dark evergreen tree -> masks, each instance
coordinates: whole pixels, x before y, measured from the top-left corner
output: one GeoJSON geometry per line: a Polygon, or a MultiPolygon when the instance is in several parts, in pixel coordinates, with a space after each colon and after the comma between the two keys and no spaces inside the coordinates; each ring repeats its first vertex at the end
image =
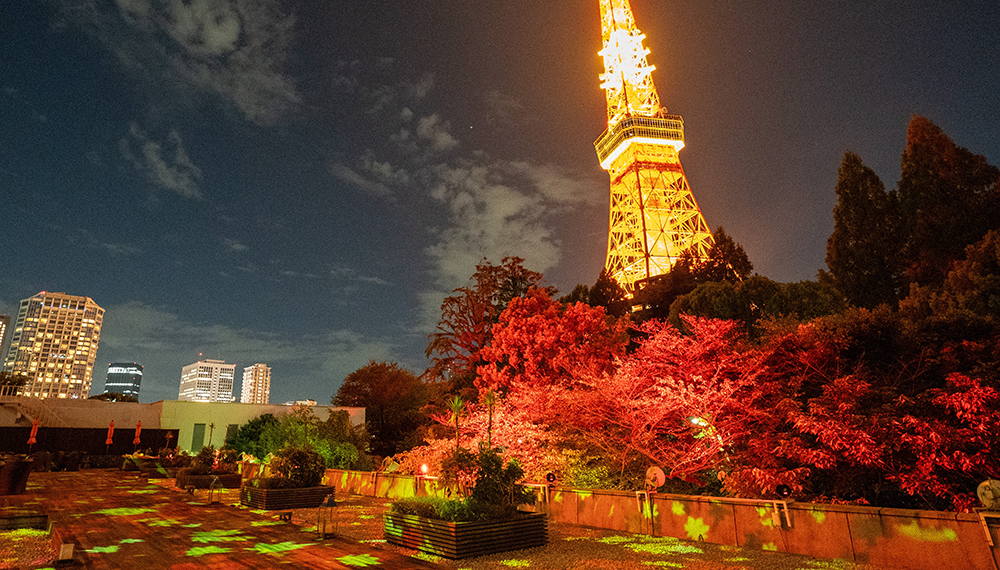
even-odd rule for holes
{"type": "Polygon", "coordinates": [[[828,240],[826,261],[835,285],[852,305],[870,309],[884,303],[894,308],[901,296],[902,283],[898,262],[900,248],[898,202],[895,192],[886,192],[883,185],[875,173],[863,164],[857,155],[847,152],[840,167],[836,190],[838,202],[834,209],[834,231],[828,240]]]}
{"type": "Polygon", "coordinates": [[[697,283],[716,282],[727,282],[736,283],[742,281],[750,276],[753,270],[753,265],[741,245],[737,243],[725,233],[724,228],[719,226],[714,233],[714,245],[709,249],[708,259],[696,266],[693,270],[693,274],[697,283]]]}
{"type": "Polygon", "coordinates": [[[629,301],[627,298],[625,289],[613,278],[605,267],[600,274],[594,286],[590,289],[587,303],[591,306],[595,307],[599,306],[604,307],[607,314],[618,317],[626,315],[630,311],[629,301]]]}
{"type": "Polygon", "coordinates": [[[906,239],[903,254],[906,274],[910,281],[923,285],[943,283],[952,263],[963,258],[965,247],[977,242],[990,230],[1000,228],[1000,170],[986,162],[984,158],[954,144],[940,128],[924,117],[913,116],[908,127],[906,149],[902,157],[901,179],[898,186],[903,234],[906,239]]]}

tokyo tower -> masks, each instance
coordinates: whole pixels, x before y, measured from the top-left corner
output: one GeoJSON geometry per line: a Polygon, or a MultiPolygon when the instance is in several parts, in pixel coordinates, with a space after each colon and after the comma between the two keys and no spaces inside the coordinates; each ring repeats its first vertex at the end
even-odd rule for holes
{"type": "Polygon", "coordinates": [[[610,211],[608,249],[605,267],[613,278],[631,295],[637,281],[667,273],[684,253],[696,260],[706,259],[714,240],[692,193],[677,154],[685,146],[682,116],[665,114],[650,74],[655,68],[647,63],[648,50],[642,44],[645,37],[636,27],[629,0],[601,0],[603,48],[600,52],[606,70],[600,77],[607,101],[608,127],[594,144],[601,166],[610,173],[610,211]]]}

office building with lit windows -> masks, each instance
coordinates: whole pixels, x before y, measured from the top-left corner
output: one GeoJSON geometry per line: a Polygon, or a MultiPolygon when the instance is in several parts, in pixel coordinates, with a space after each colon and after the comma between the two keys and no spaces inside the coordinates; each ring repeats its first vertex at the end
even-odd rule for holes
{"type": "Polygon", "coordinates": [[[133,396],[138,400],[143,373],[143,366],[133,362],[134,363],[109,363],[107,375],[105,381],[104,392],[133,396]]]}
{"type": "Polygon", "coordinates": [[[241,396],[241,403],[248,404],[268,404],[271,372],[271,368],[265,364],[257,363],[250,367],[244,368],[241,396]]]}
{"type": "Polygon", "coordinates": [[[235,364],[227,364],[222,360],[205,359],[183,367],[178,399],[180,401],[232,403],[235,372],[235,364]]]}
{"type": "Polygon", "coordinates": [[[19,391],[19,395],[40,398],[87,398],[90,392],[93,369],[99,342],[104,310],[88,297],[69,295],[65,293],[42,291],[35,296],[22,300],[13,327],[9,349],[3,367],[5,372],[27,376],[27,382],[19,391]]]}

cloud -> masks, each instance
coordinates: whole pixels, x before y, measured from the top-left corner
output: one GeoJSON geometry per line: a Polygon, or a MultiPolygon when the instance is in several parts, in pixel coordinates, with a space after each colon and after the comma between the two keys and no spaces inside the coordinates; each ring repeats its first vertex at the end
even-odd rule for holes
{"type": "Polygon", "coordinates": [[[227,238],[222,238],[223,246],[227,251],[236,252],[243,252],[248,250],[247,246],[235,240],[227,238]]]}
{"type": "MultiPolygon", "coordinates": [[[[177,398],[181,367],[202,358],[220,359],[237,365],[237,379],[242,368],[261,361],[273,368],[271,403],[310,398],[326,404],[335,393],[342,379],[371,360],[395,360],[392,343],[347,330],[333,330],[314,335],[296,336],[216,324],[195,323],[167,310],[138,302],[106,307],[97,362],[134,361],[145,366],[140,399],[144,402],[177,398]]],[[[96,366],[94,391],[100,391],[102,371],[96,366]]]]}
{"type": "Polygon", "coordinates": [[[82,27],[106,45],[124,67],[157,80],[157,87],[174,89],[179,86],[195,92],[211,94],[233,105],[251,122],[262,125],[275,125],[301,105],[301,97],[293,80],[283,69],[290,54],[295,22],[294,16],[285,12],[279,0],[189,0],[185,1],[117,0],[112,4],[85,0],[64,0],[64,23],[82,27]]]}
{"type": "Polygon", "coordinates": [[[122,156],[149,180],[158,186],[172,191],[183,197],[198,200],[203,198],[198,186],[198,182],[202,176],[201,171],[190,159],[185,150],[179,133],[175,130],[169,133],[166,148],[161,143],[151,139],[133,122],[130,127],[129,135],[119,140],[119,146],[122,156]]]}
{"type": "MultiPolygon", "coordinates": [[[[371,108],[381,113],[384,139],[367,143],[366,150],[355,160],[339,158],[330,166],[335,177],[373,195],[386,196],[391,193],[404,208],[422,209],[430,242],[422,249],[432,285],[419,295],[422,325],[433,325],[439,317],[441,300],[457,287],[464,286],[484,257],[497,264],[505,255],[522,257],[527,268],[544,273],[561,261],[561,245],[557,237],[560,225],[577,211],[597,206],[606,196],[604,185],[591,171],[575,172],[558,166],[526,160],[507,160],[465,147],[453,133],[446,114],[433,108],[434,98],[426,96],[433,87],[433,77],[427,76],[415,81],[388,79],[383,68],[354,61],[339,68],[346,78],[339,82],[361,98],[373,102],[371,108]]],[[[522,110],[518,101],[496,92],[487,97],[487,112],[494,120],[486,122],[506,129],[522,110]]]]}
{"type": "Polygon", "coordinates": [[[376,198],[389,199],[394,196],[396,189],[408,186],[411,182],[411,177],[405,169],[396,167],[387,161],[378,161],[370,150],[357,160],[354,168],[339,161],[332,161],[329,166],[330,173],[338,179],[376,198]]]}

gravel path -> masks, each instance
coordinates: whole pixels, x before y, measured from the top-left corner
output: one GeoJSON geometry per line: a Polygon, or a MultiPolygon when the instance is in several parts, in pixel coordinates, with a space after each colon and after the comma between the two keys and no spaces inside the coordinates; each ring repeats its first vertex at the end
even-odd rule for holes
{"type": "MultiPolygon", "coordinates": [[[[683,568],[695,570],[885,570],[877,567],[838,560],[817,559],[805,556],[678,540],[674,538],[653,537],[559,523],[549,523],[549,544],[543,547],[454,561],[387,544],[383,539],[381,514],[388,508],[389,501],[357,496],[339,496],[336,510],[337,534],[342,537],[438,563],[447,568],[475,570],[509,570],[513,568],[548,569],[566,569],[621,570],[667,568],[683,568]]],[[[304,509],[293,512],[293,522],[306,528],[315,526],[316,510],[304,509]]]]}

